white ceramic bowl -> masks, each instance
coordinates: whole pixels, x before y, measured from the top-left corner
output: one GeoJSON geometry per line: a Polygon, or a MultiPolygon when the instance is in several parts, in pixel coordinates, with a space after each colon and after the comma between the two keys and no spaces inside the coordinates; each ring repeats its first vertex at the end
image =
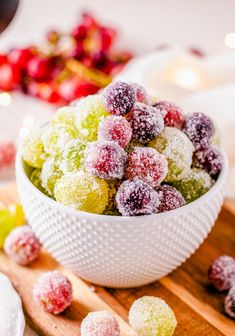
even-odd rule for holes
{"type": "Polygon", "coordinates": [[[217,181],[211,189],[199,199],[181,208],[164,213],[137,217],[125,217],[98,215],[74,210],[52,200],[38,190],[30,181],[27,175],[27,168],[22,161],[21,148],[19,148],[16,164],[16,175],[19,194],[27,217],[30,224],[38,237],[50,254],[59,262],[76,273],[83,278],[96,284],[111,287],[132,287],[146,284],[154,281],[166,275],[184,262],[199,246],[207,236],[215,221],[222,205],[225,189],[228,166],[225,156],[223,169],[217,181]]]}

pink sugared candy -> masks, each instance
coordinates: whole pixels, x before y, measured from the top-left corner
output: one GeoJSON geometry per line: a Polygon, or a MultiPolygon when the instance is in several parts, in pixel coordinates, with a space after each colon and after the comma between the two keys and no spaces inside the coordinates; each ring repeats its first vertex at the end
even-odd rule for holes
{"type": "Polygon", "coordinates": [[[159,101],[152,106],[156,107],[162,113],[164,120],[164,122],[165,126],[172,127],[176,127],[181,129],[183,125],[184,121],[184,116],[182,111],[180,107],[179,107],[173,103],[166,101],[159,101]]]}
{"type": "Polygon", "coordinates": [[[110,114],[115,115],[119,115],[123,116],[127,114],[133,107],[136,101],[134,88],[133,90],[132,85],[121,81],[115,81],[107,86],[102,92],[103,102],[103,104],[105,108],[110,114]]]}
{"type": "Polygon", "coordinates": [[[139,84],[137,83],[131,83],[133,90],[134,88],[135,93],[136,101],[139,102],[147,104],[151,103],[150,102],[150,98],[145,88],[139,84]]]}
{"type": "Polygon", "coordinates": [[[72,286],[68,278],[61,273],[57,271],[51,271],[53,272],[48,272],[42,275],[38,280],[34,287],[33,292],[33,298],[36,304],[42,307],[45,311],[56,315],[64,311],[68,307],[70,306],[72,299],[72,286]]]}
{"type": "Polygon", "coordinates": [[[129,154],[127,164],[125,171],[125,175],[126,179],[132,179],[137,178],[141,179],[147,183],[154,188],[158,186],[163,181],[166,176],[168,171],[168,167],[167,160],[165,156],[157,152],[154,148],[146,147],[135,147],[133,151],[129,154]]]}
{"type": "Polygon", "coordinates": [[[159,186],[156,190],[159,195],[159,205],[156,207],[155,212],[159,213],[169,211],[184,206],[186,203],[184,198],[180,192],[176,189],[173,187],[169,185],[161,185],[163,186],[159,186]]]}
{"type": "Polygon", "coordinates": [[[158,202],[158,195],[150,185],[139,179],[132,180],[134,181],[128,180],[124,181],[120,186],[116,195],[116,201],[119,212],[124,216],[135,216],[152,214],[157,206],[158,202]]]}
{"type": "Polygon", "coordinates": [[[40,253],[41,245],[39,241],[30,227],[26,225],[15,228],[10,234],[9,234],[5,241],[4,248],[5,253],[9,256],[16,262],[21,265],[27,265],[34,261],[38,257],[40,253]]]}
{"type": "Polygon", "coordinates": [[[120,330],[118,322],[116,319],[110,312],[106,311],[99,311],[95,312],[90,312],[82,322],[81,327],[81,336],[120,336],[120,330]]]}
{"type": "Polygon", "coordinates": [[[235,318],[235,286],[233,286],[229,291],[225,299],[225,310],[228,315],[233,318],[235,318]]]}
{"type": "Polygon", "coordinates": [[[128,120],[132,128],[133,136],[133,140],[137,141],[144,144],[149,142],[162,133],[164,126],[164,121],[162,116],[160,112],[155,108],[149,105],[141,103],[136,103],[133,109],[128,115],[128,120]]]}
{"type": "Polygon", "coordinates": [[[235,284],[235,259],[229,256],[225,255],[218,257],[214,262],[213,262],[208,271],[208,276],[209,280],[213,283],[216,288],[221,291],[228,290],[235,284]]]}
{"type": "Polygon", "coordinates": [[[126,119],[124,117],[120,116],[109,116],[102,121],[100,122],[98,132],[98,139],[100,140],[113,141],[118,143],[123,148],[127,146],[131,139],[132,135],[132,130],[130,125],[126,119]]]}
{"type": "Polygon", "coordinates": [[[123,177],[125,164],[127,159],[127,154],[123,148],[119,146],[116,142],[112,141],[96,141],[88,144],[88,145],[85,151],[85,166],[88,172],[89,172],[93,175],[98,177],[102,179],[116,179],[114,178],[120,179],[123,177]]]}

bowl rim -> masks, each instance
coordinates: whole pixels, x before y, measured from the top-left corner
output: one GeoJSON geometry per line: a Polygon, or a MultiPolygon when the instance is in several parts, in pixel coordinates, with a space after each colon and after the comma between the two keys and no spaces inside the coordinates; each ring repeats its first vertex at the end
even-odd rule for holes
{"type": "Polygon", "coordinates": [[[203,195],[199,198],[192,202],[181,207],[165,212],[148,215],[134,216],[115,216],[91,213],[74,209],[70,207],[56,201],[44,194],[43,192],[36,188],[27,175],[24,168],[22,153],[22,148],[23,142],[21,142],[18,147],[16,159],[16,174],[18,170],[19,172],[28,186],[43,202],[47,201],[48,204],[57,209],[64,212],[69,215],[82,217],[85,219],[90,219],[94,221],[105,221],[110,220],[114,222],[136,222],[151,221],[154,219],[158,219],[158,220],[182,214],[185,214],[185,210],[189,211],[196,207],[199,203],[204,202],[210,197],[223,185],[225,185],[228,175],[228,160],[224,150],[220,148],[223,158],[223,165],[222,169],[218,178],[212,187],[203,195]]]}

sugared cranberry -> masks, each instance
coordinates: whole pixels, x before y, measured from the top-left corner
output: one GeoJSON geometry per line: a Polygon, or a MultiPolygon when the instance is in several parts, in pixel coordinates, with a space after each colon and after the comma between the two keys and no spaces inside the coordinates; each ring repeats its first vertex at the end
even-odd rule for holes
{"type": "Polygon", "coordinates": [[[8,63],[2,63],[4,64],[0,65],[0,90],[6,91],[10,91],[14,89],[14,87],[18,85],[20,80],[20,74],[17,68],[14,66],[8,63]]]}
{"type": "Polygon", "coordinates": [[[131,139],[132,135],[132,130],[128,122],[124,117],[120,116],[110,116],[106,118],[99,124],[98,135],[98,140],[114,141],[118,143],[123,148],[127,146],[131,139]]]}
{"type": "Polygon", "coordinates": [[[119,146],[116,142],[110,141],[96,141],[88,144],[85,153],[85,166],[88,172],[100,178],[105,179],[122,179],[124,172],[124,167],[127,159],[127,155],[123,148],[119,146]]]}
{"type": "Polygon", "coordinates": [[[150,102],[150,98],[147,92],[144,87],[137,83],[133,83],[131,84],[134,89],[136,98],[136,101],[142,103],[149,104],[150,102]]]}
{"type": "Polygon", "coordinates": [[[164,120],[165,127],[166,126],[173,127],[182,128],[184,121],[184,116],[182,110],[176,105],[170,102],[164,101],[160,101],[152,105],[155,107],[162,113],[164,120]]]}
{"type": "Polygon", "coordinates": [[[86,26],[84,25],[79,25],[75,27],[72,32],[72,36],[78,41],[84,40],[86,38],[87,34],[88,31],[86,26]]]}
{"type": "Polygon", "coordinates": [[[102,27],[100,30],[100,34],[101,46],[102,50],[106,51],[109,50],[112,44],[114,39],[116,36],[116,32],[115,30],[110,28],[106,28],[102,27]]]}
{"type": "Polygon", "coordinates": [[[116,197],[117,206],[120,213],[124,216],[132,216],[145,215],[152,214],[158,202],[158,195],[150,185],[139,179],[133,181],[127,180],[122,183],[117,192],[116,197]]]}
{"type": "Polygon", "coordinates": [[[233,318],[235,318],[235,286],[233,286],[229,291],[225,299],[225,310],[228,315],[233,318]]]}
{"type": "Polygon", "coordinates": [[[194,166],[198,168],[201,168],[205,170],[214,178],[218,176],[221,171],[223,164],[223,157],[221,152],[218,148],[214,146],[210,146],[209,148],[198,150],[194,152],[193,161],[194,166]]]}
{"type": "Polygon", "coordinates": [[[10,142],[4,142],[0,144],[0,167],[13,164],[14,162],[16,153],[16,149],[14,143],[10,142]]]}
{"type": "Polygon", "coordinates": [[[38,93],[41,99],[48,102],[53,103],[57,103],[59,102],[61,98],[57,90],[53,88],[51,84],[44,83],[39,86],[39,91],[38,93]]]}
{"type": "Polygon", "coordinates": [[[136,178],[141,179],[153,187],[159,186],[166,176],[168,171],[167,164],[167,160],[165,156],[157,152],[154,148],[142,147],[135,147],[133,151],[128,155],[128,159],[125,171],[125,175],[126,179],[130,179],[132,180],[136,178]]]}
{"type": "Polygon", "coordinates": [[[0,65],[1,65],[8,62],[8,59],[6,55],[2,54],[0,54],[0,65]]]}
{"type": "Polygon", "coordinates": [[[84,14],[83,12],[82,21],[82,25],[84,25],[87,29],[91,30],[97,28],[99,26],[97,22],[93,16],[89,13],[85,12],[84,14]]]}
{"type": "Polygon", "coordinates": [[[183,128],[184,133],[188,136],[191,141],[196,149],[206,148],[211,144],[213,136],[215,132],[215,128],[213,123],[211,119],[209,117],[204,114],[200,112],[194,112],[187,116],[187,117],[184,123],[183,128]]]}
{"type": "Polygon", "coordinates": [[[128,115],[128,120],[131,125],[133,133],[133,139],[142,143],[147,143],[159,135],[160,135],[163,130],[164,126],[164,122],[161,113],[157,111],[154,107],[140,103],[136,103],[133,109],[128,115]]]}
{"type": "Polygon", "coordinates": [[[123,116],[127,114],[133,107],[136,100],[135,97],[135,92],[131,85],[124,82],[118,81],[116,81],[107,86],[102,92],[104,106],[109,113],[115,115],[119,115],[123,116]]]}
{"type": "Polygon", "coordinates": [[[218,258],[213,262],[208,271],[208,276],[209,280],[213,283],[216,288],[221,291],[228,290],[235,284],[235,259],[229,256],[225,255],[218,258]]]}
{"type": "Polygon", "coordinates": [[[159,213],[169,211],[184,206],[186,203],[184,198],[180,192],[178,190],[171,186],[167,185],[161,185],[163,186],[159,186],[156,190],[159,196],[159,201],[160,201],[158,205],[155,209],[155,212],[159,213]]]}

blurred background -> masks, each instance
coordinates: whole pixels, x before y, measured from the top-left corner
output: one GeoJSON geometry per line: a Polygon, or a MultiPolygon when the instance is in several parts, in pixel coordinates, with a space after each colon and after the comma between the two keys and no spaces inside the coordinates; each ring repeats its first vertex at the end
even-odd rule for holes
{"type": "MultiPolygon", "coordinates": [[[[235,119],[235,24],[234,18],[235,6],[234,0],[199,0],[195,1],[177,0],[118,1],[60,0],[41,1],[21,0],[13,21],[0,35],[0,179],[2,183],[14,177],[12,161],[18,140],[26,135],[30,128],[47,120],[56,108],[84,95],[95,92],[114,78],[118,78],[141,83],[156,97],[172,100],[182,106],[186,113],[199,110],[209,114],[216,122],[220,131],[223,146],[228,154],[231,166],[230,188],[227,196],[235,197],[235,156],[233,151],[235,119]],[[19,62],[19,51],[25,48],[37,59],[29,64],[22,64],[22,57],[19,62]],[[51,63],[49,71],[53,73],[50,78],[44,78],[40,72],[46,70],[45,59],[51,63]],[[84,38],[83,25],[89,25],[89,37],[84,38]],[[92,19],[98,22],[98,28],[92,28],[92,19]],[[90,14],[85,18],[81,16],[83,12],[90,14]]],[[[8,7],[14,0],[8,0],[8,7]]]]}

